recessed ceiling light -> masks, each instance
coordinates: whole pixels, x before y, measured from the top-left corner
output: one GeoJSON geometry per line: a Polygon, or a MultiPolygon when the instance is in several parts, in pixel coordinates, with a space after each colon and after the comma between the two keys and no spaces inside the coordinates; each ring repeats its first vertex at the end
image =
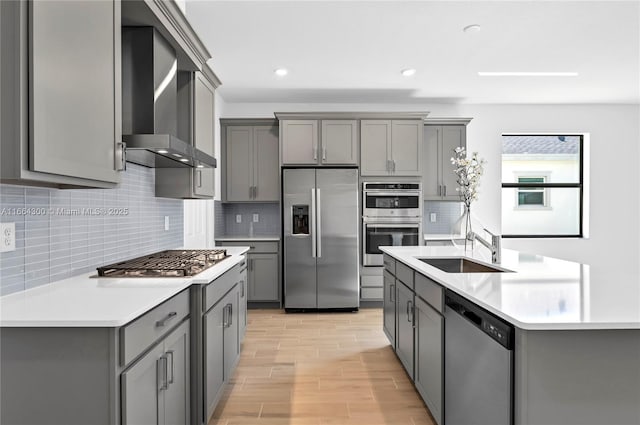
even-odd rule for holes
{"type": "Polygon", "coordinates": [[[187,162],[190,160],[186,158],[181,158],[180,161],[183,162],[187,162]]]}
{"type": "Polygon", "coordinates": [[[412,76],[416,73],[416,69],[410,68],[409,68],[401,71],[401,74],[406,77],[412,76]]]}
{"type": "Polygon", "coordinates": [[[199,164],[198,163],[197,168],[204,168],[204,165],[199,164]]]}
{"type": "Polygon", "coordinates": [[[161,154],[165,154],[169,152],[168,151],[164,149],[159,149],[161,150],[156,151],[161,154]]]}
{"type": "Polygon", "coordinates": [[[513,72],[509,71],[507,72],[478,72],[478,76],[506,76],[529,77],[571,77],[578,76],[578,72],[513,72]]]}
{"type": "Polygon", "coordinates": [[[174,157],[181,158],[182,156],[182,155],[174,153],[172,154],[174,157]]]}
{"type": "Polygon", "coordinates": [[[285,76],[288,74],[288,70],[285,68],[279,68],[274,71],[274,72],[277,76],[281,76],[279,77],[285,76]]]}
{"type": "Polygon", "coordinates": [[[464,27],[463,30],[466,33],[471,33],[478,32],[481,30],[481,26],[478,24],[472,24],[464,27]]]}

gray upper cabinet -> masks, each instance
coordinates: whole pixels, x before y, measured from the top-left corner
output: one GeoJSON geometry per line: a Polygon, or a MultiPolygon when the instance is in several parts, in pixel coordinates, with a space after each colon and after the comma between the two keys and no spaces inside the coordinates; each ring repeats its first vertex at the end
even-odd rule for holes
{"type": "Polygon", "coordinates": [[[358,121],[345,119],[302,120],[297,119],[293,120],[281,120],[282,165],[358,165],[358,121]]]}
{"type": "Polygon", "coordinates": [[[443,125],[430,124],[424,125],[424,153],[422,157],[423,169],[423,196],[425,200],[435,200],[458,201],[461,200],[456,189],[458,185],[451,161],[455,149],[459,147],[466,147],[466,124],[470,121],[466,119],[459,119],[463,123],[443,125]]]}
{"type": "Polygon", "coordinates": [[[321,120],[321,141],[320,162],[324,165],[358,165],[358,124],[357,120],[321,120]]]}
{"type": "Polygon", "coordinates": [[[119,1],[81,2],[49,1],[30,1],[26,2],[0,2],[0,16],[2,23],[1,120],[2,182],[66,187],[112,187],[119,182],[119,170],[123,167],[121,136],[121,70],[120,63],[121,5],[119,1]]]}
{"type": "MultiPolygon", "coordinates": [[[[195,85],[194,90],[194,126],[193,145],[198,149],[212,156],[215,156],[214,147],[215,119],[214,121],[215,95],[215,87],[205,77],[202,73],[196,71],[194,81],[195,85]]],[[[214,196],[214,168],[197,168],[192,170],[194,179],[193,184],[195,196],[211,198],[214,196]]]]}
{"type": "Polygon", "coordinates": [[[224,165],[225,169],[225,195],[223,199],[228,202],[277,202],[279,198],[278,129],[276,125],[246,126],[231,125],[226,127],[225,138],[226,161],[224,165]]]}
{"type": "Polygon", "coordinates": [[[423,140],[423,120],[361,120],[361,152],[360,171],[362,176],[420,176],[422,172],[422,165],[421,159],[423,140]]]}
{"type": "Polygon", "coordinates": [[[318,120],[284,120],[280,122],[282,165],[314,165],[318,163],[319,152],[318,139],[318,120]]]}

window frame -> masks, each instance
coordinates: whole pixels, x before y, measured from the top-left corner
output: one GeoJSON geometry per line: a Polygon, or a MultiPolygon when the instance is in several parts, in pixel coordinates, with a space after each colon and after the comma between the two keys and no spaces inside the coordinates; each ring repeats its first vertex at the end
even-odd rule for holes
{"type": "MultiPolygon", "coordinates": [[[[527,187],[519,187],[515,192],[515,204],[514,211],[539,210],[551,210],[549,203],[550,198],[548,189],[542,185],[549,180],[550,173],[536,172],[523,172],[521,173],[514,173],[516,181],[522,178],[542,178],[543,182],[533,190],[526,191],[527,187]],[[543,204],[520,204],[519,196],[523,188],[527,193],[541,192],[543,197],[543,204]]],[[[522,184],[519,180],[517,184],[522,184]]]]}
{"type": "MultiPolygon", "coordinates": [[[[552,188],[577,188],[579,191],[579,212],[578,234],[503,234],[502,238],[517,238],[532,239],[537,238],[541,239],[546,238],[584,238],[584,185],[584,159],[585,135],[578,133],[525,133],[529,136],[552,137],[566,136],[579,137],[579,180],[575,183],[507,183],[501,182],[502,189],[509,188],[516,189],[516,196],[517,198],[518,189],[527,187],[536,188],[544,187],[545,191],[552,188]]],[[[522,136],[524,133],[503,133],[501,137],[516,136],[522,136]]],[[[516,210],[525,210],[529,208],[518,207],[516,198],[516,210]]],[[[540,174],[532,171],[526,171],[523,173],[531,173],[540,174]]],[[[548,209],[551,207],[545,206],[538,209],[548,209]]]]}

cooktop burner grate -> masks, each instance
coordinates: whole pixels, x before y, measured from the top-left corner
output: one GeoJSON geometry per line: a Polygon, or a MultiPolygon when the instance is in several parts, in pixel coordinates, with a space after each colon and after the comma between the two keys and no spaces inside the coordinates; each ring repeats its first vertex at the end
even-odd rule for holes
{"type": "Polygon", "coordinates": [[[225,250],[167,250],[147,255],[131,259],[96,268],[100,277],[188,277],[199,273],[214,265],[228,257],[225,250]]]}

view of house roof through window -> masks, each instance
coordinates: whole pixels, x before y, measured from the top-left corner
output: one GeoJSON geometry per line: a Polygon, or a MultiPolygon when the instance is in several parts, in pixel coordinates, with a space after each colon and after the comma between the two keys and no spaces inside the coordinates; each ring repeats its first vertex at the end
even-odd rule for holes
{"type": "Polygon", "coordinates": [[[502,232],[505,237],[581,237],[583,217],[583,136],[574,134],[529,134],[525,135],[502,135],[502,232]]]}

